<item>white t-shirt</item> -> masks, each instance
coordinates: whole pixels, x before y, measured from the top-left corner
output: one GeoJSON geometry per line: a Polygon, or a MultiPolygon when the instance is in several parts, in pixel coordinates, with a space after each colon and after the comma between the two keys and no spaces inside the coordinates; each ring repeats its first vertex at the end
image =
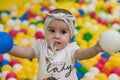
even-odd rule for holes
{"type": "Polygon", "coordinates": [[[78,80],[76,74],[76,73],[77,72],[73,71],[73,67],[75,59],[74,58],[74,54],[77,49],[79,49],[79,47],[76,42],[72,42],[72,43],[67,45],[64,49],[58,51],[57,50],[55,54],[48,48],[48,44],[45,42],[47,41],[37,40],[37,42],[32,46],[35,51],[36,55],[35,53],[35,57],[39,58],[38,59],[39,65],[38,69],[38,73],[37,80],[47,80],[48,77],[53,77],[57,80],[78,80]]]}

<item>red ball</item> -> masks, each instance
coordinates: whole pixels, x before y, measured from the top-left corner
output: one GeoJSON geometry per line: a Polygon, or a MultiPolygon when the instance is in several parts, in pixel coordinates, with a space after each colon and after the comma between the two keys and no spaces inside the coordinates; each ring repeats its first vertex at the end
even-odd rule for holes
{"type": "Polygon", "coordinates": [[[22,28],[22,29],[19,30],[19,32],[24,32],[22,33],[27,34],[27,30],[22,28]]]}
{"type": "Polygon", "coordinates": [[[118,20],[114,20],[113,19],[112,24],[119,24],[119,21],[118,20]]]}
{"type": "Polygon", "coordinates": [[[107,8],[107,12],[110,13],[112,12],[112,8],[114,7],[110,6],[108,7],[107,8]]]}
{"type": "Polygon", "coordinates": [[[3,55],[1,54],[0,54],[0,61],[1,63],[3,59],[3,55]]]}
{"type": "Polygon", "coordinates": [[[10,78],[16,78],[17,80],[17,77],[15,73],[13,72],[9,72],[6,76],[6,80],[8,80],[10,78]]]}
{"type": "Polygon", "coordinates": [[[89,14],[91,18],[96,18],[96,12],[95,11],[91,11],[89,14]]]}
{"type": "Polygon", "coordinates": [[[111,71],[111,73],[114,73],[120,76],[120,68],[113,68],[111,71]]]}
{"type": "Polygon", "coordinates": [[[99,62],[96,64],[95,63],[95,67],[97,67],[100,71],[103,67],[103,64],[99,62]]]}
{"type": "Polygon", "coordinates": [[[110,70],[104,67],[101,69],[101,72],[106,74],[108,77],[111,72],[110,70]]]}
{"type": "Polygon", "coordinates": [[[41,31],[37,31],[35,34],[35,38],[37,39],[41,39],[45,37],[44,36],[42,32],[41,31]]]}
{"type": "Polygon", "coordinates": [[[102,19],[100,17],[96,17],[97,22],[100,23],[102,22],[102,19]]]}
{"type": "Polygon", "coordinates": [[[15,59],[14,59],[10,61],[10,65],[13,66],[16,64],[20,64],[19,60],[15,59]]]}
{"type": "Polygon", "coordinates": [[[102,56],[99,60],[100,63],[104,64],[109,60],[107,58],[103,57],[102,56]]]}
{"type": "Polygon", "coordinates": [[[11,29],[9,32],[9,33],[13,38],[16,37],[17,32],[15,31],[17,30],[11,29]]]}
{"type": "Polygon", "coordinates": [[[102,21],[101,23],[106,26],[108,26],[108,22],[106,21],[102,21]]]}

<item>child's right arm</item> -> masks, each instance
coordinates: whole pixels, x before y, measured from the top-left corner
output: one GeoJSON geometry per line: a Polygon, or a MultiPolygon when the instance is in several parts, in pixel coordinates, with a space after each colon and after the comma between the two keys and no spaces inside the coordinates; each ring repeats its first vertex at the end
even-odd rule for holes
{"type": "Polygon", "coordinates": [[[10,52],[7,52],[14,56],[22,58],[33,58],[35,56],[35,52],[33,48],[32,47],[28,47],[18,46],[13,46],[13,47],[10,52]]]}

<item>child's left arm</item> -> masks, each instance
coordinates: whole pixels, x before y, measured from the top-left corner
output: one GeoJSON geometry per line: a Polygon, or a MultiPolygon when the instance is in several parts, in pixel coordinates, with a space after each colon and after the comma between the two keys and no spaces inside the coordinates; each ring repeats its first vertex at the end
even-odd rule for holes
{"type": "Polygon", "coordinates": [[[83,49],[78,49],[75,53],[74,55],[75,59],[80,60],[88,59],[93,57],[97,55],[99,52],[103,52],[102,48],[100,46],[98,42],[97,44],[92,47],[82,50],[83,49]]]}

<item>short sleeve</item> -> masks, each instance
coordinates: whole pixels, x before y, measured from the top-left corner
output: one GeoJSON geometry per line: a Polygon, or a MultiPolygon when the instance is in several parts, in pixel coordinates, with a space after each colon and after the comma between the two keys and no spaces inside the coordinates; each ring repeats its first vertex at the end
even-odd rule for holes
{"type": "Polygon", "coordinates": [[[70,45],[70,50],[72,58],[74,58],[74,55],[77,50],[80,49],[79,44],[78,46],[77,42],[72,42],[70,45]]]}
{"type": "Polygon", "coordinates": [[[35,53],[35,58],[38,57],[39,53],[39,44],[40,46],[39,41],[38,39],[32,47],[34,49],[35,53]]]}

